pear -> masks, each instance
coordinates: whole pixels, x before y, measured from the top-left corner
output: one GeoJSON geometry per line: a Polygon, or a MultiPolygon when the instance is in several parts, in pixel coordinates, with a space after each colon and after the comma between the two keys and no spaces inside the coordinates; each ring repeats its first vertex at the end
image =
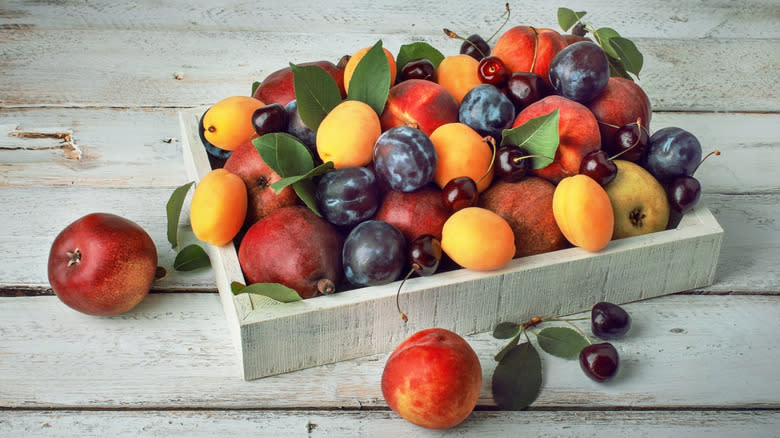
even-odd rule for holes
{"type": "Polygon", "coordinates": [[[615,219],[614,224],[613,239],[617,239],[650,233],[666,229],[670,219],[670,208],[665,190],[654,176],[638,164],[624,160],[613,160],[618,169],[616,177],[604,187],[611,201],[615,219]]]}

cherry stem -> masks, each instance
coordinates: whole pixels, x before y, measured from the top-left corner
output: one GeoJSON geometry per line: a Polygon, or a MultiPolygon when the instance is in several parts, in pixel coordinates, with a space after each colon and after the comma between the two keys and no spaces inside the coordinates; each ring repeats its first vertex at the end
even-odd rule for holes
{"type": "Polygon", "coordinates": [[[525,159],[532,158],[541,158],[549,160],[551,162],[555,161],[553,160],[555,159],[548,156],[536,154],[531,154],[524,156],[520,157],[516,157],[512,160],[515,162],[518,162],[525,159]]]}
{"type": "Polygon", "coordinates": [[[413,262],[412,268],[406,275],[403,279],[397,291],[396,298],[396,303],[397,309],[404,323],[408,322],[408,316],[401,310],[400,303],[400,291],[407,279],[409,279],[413,273],[419,269],[419,265],[413,262]]]}
{"type": "Polygon", "coordinates": [[[691,175],[695,174],[696,171],[701,164],[708,158],[712,155],[714,155],[718,156],[722,153],[718,150],[714,150],[706,155],[697,165],[691,173],[691,175]]]}
{"type": "Polygon", "coordinates": [[[444,28],[443,31],[448,37],[456,39],[461,40],[469,44],[476,50],[484,57],[489,56],[483,52],[475,43],[465,38],[446,28],[444,28]]]}
{"type": "Polygon", "coordinates": [[[496,149],[497,151],[495,139],[491,136],[487,136],[482,139],[490,145],[492,151],[492,155],[488,169],[485,172],[475,183],[477,185],[485,178],[489,175],[493,168],[494,163],[496,155],[496,149]]]}
{"type": "Polygon", "coordinates": [[[506,17],[503,23],[486,41],[488,43],[502,30],[509,20],[511,13],[508,1],[506,4],[505,2],[505,11],[502,15],[502,16],[506,15],[506,17]]]}
{"type": "Polygon", "coordinates": [[[609,158],[609,160],[613,160],[620,157],[620,156],[629,151],[635,147],[640,143],[643,127],[641,122],[641,118],[637,118],[636,125],[637,123],[637,128],[639,129],[639,133],[637,138],[635,142],[628,148],[620,152],[609,158]]]}

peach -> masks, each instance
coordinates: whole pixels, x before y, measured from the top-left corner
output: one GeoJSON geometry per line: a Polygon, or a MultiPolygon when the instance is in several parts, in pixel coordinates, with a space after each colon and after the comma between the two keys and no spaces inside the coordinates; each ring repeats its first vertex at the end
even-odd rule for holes
{"type": "MultiPolygon", "coordinates": [[[[253,94],[254,97],[268,104],[278,103],[284,106],[291,101],[295,99],[294,82],[294,75],[290,67],[288,66],[271,73],[262,81],[253,94]]],[[[335,65],[329,61],[316,61],[302,63],[296,65],[303,66],[308,66],[315,65],[321,67],[329,73],[334,79],[339,87],[342,97],[346,97],[346,93],[344,83],[344,70],[335,65]]]]}
{"type": "Polygon", "coordinates": [[[531,119],[548,114],[557,109],[559,110],[559,144],[553,162],[548,166],[534,170],[535,174],[544,178],[555,184],[565,177],[578,174],[582,158],[590,152],[600,149],[601,139],[598,123],[592,112],[584,105],[557,95],[550,95],[530,105],[521,111],[516,117],[512,127],[517,127],[531,119]]]}
{"type": "Polygon", "coordinates": [[[518,72],[532,72],[538,74],[549,84],[548,70],[552,58],[567,45],[561,34],[553,29],[545,28],[536,28],[529,26],[515,26],[504,32],[496,41],[491,51],[491,55],[499,57],[507,68],[513,73],[518,72]]]}
{"type": "Polygon", "coordinates": [[[430,135],[435,129],[444,124],[458,121],[458,103],[449,91],[437,83],[421,79],[409,79],[396,84],[390,88],[385,107],[380,118],[383,132],[395,126],[409,125],[414,126],[423,131],[426,135],[430,135]]]}
{"type": "Polygon", "coordinates": [[[615,133],[621,126],[641,120],[641,125],[649,130],[652,113],[651,104],[647,95],[641,87],[630,79],[619,77],[611,77],[601,94],[594,100],[587,105],[598,121],[601,135],[602,147],[610,156],[620,151],[616,149],[615,133]]]}
{"type": "Polygon", "coordinates": [[[387,359],[381,379],[381,388],[385,400],[392,410],[408,421],[419,426],[434,429],[449,429],[459,424],[471,414],[479,398],[482,382],[482,369],[477,355],[465,339],[453,332],[442,328],[428,328],[415,333],[401,343],[387,359]]]}

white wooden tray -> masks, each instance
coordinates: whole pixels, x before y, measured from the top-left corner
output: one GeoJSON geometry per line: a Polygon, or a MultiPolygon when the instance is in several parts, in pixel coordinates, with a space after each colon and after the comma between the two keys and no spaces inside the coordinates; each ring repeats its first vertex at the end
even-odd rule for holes
{"type": "MultiPolygon", "coordinates": [[[[587,310],[600,300],[623,303],[703,287],[713,283],[723,235],[722,229],[709,210],[700,203],[695,210],[685,215],[675,229],[613,241],[597,254],[573,248],[512,260],[504,269],[488,272],[476,272],[462,269],[439,273],[428,277],[412,277],[404,285],[400,299],[402,308],[409,318],[408,324],[403,322],[396,308],[396,292],[400,282],[351,290],[292,303],[274,304],[262,297],[232,294],[230,284],[233,280],[245,283],[234,246],[230,244],[220,247],[206,245],[215,275],[216,283],[240,360],[243,377],[249,380],[392,350],[409,335],[424,328],[443,327],[464,335],[490,331],[501,321],[521,322],[534,315],[563,315],[587,310]]],[[[205,107],[180,111],[183,156],[188,177],[198,182],[211,168],[198,134],[198,124],[205,107]]]]}

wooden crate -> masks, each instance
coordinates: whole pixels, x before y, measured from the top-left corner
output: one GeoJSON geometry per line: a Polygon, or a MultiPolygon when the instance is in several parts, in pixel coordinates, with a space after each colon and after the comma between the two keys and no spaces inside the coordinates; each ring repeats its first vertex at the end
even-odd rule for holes
{"type": "MultiPolygon", "coordinates": [[[[724,232],[709,210],[701,204],[683,217],[676,228],[647,235],[613,241],[598,254],[572,248],[513,260],[501,270],[478,272],[462,269],[439,273],[432,276],[410,278],[403,287],[399,301],[409,318],[408,324],[402,321],[396,309],[396,293],[400,281],[385,285],[361,288],[292,303],[280,304],[264,298],[245,294],[233,296],[230,286],[232,280],[245,283],[234,246],[230,244],[221,247],[207,246],[221,299],[241,363],[243,377],[249,380],[378,353],[390,351],[412,333],[427,327],[443,327],[464,335],[492,330],[501,321],[523,321],[534,315],[563,315],[587,310],[599,300],[623,303],[706,286],[713,283],[724,232]]],[[[180,112],[183,154],[189,178],[198,182],[211,168],[198,134],[199,119],[205,107],[180,112]]]]}

